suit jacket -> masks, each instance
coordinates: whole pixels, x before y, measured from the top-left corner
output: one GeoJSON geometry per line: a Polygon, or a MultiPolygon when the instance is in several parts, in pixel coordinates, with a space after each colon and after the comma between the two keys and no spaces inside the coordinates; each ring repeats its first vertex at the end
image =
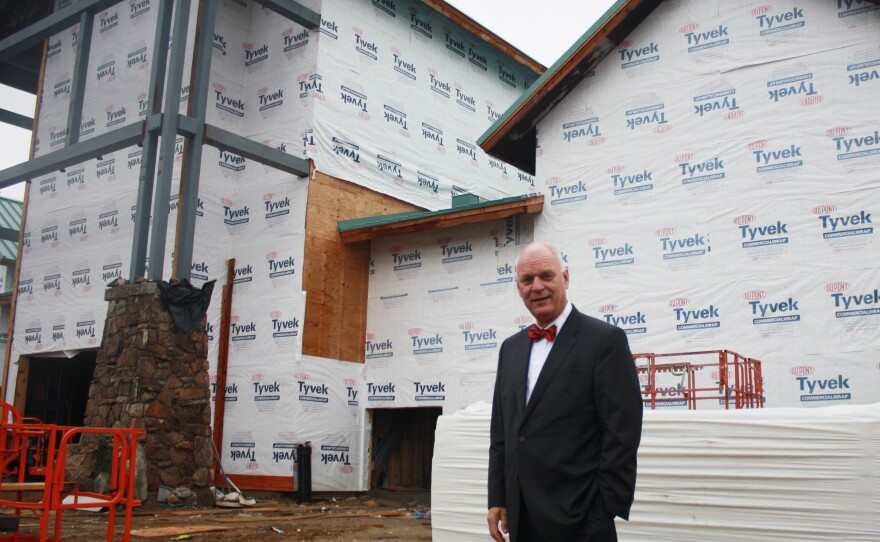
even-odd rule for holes
{"type": "Polygon", "coordinates": [[[493,402],[489,467],[489,507],[507,507],[508,524],[515,541],[521,499],[526,503],[531,521],[545,538],[565,541],[584,522],[589,511],[597,509],[627,519],[633,499],[636,477],[636,456],[640,439],[643,408],[637,374],[624,330],[573,310],[558,334],[526,406],[526,381],[531,345],[526,329],[504,340],[500,351],[493,402]]]}

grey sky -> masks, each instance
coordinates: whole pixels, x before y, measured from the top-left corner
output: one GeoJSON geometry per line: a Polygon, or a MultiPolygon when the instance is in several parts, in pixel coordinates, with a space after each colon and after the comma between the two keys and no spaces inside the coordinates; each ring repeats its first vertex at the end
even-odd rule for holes
{"type": "MultiPolygon", "coordinates": [[[[543,0],[539,3],[532,0],[446,0],[451,4],[499,36],[539,62],[549,67],[613,4],[615,0],[543,0]]],[[[0,170],[27,160],[31,132],[0,123],[0,170]]],[[[35,113],[33,97],[0,85],[0,108],[31,116],[35,113]]],[[[0,190],[0,196],[21,200],[24,195],[24,184],[0,190]]]]}

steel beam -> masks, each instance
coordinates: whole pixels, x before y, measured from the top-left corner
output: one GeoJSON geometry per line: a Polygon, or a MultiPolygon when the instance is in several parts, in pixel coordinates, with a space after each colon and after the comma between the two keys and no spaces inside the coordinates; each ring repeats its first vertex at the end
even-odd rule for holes
{"type": "Polygon", "coordinates": [[[84,98],[85,94],[89,56],[91,46],[94,15],[88,11],[82,11],[80,15],[79,30],[79,35],[76,50],[74,68],[71,83],[71,90],[67,124],[67,132],[65,146],[70,146],[78,143],[84,98]]]}
{"type": "Polygon", "coordinates": [[[19,230],[6,227],[0,227],[0,240],[11,241],[17,243],[19,240],[20,232],[19,230]]]}
{"type": "Polygon", "coordinates": [[[36,45],[40,44],[43,40],[68,28],[77,23],[82,12],[87,11],[93,14],[117,4],[120,0],[81,0],[72,3],[70,7],[54,13],[0,41],[0,62],[3,62],[36,45]]]}
{"type": "Polygon", "coordinates": [[[314,29],[320,27],[321,18],[320,14],[313,11],[292,0],[256,0],[259,4],[308,29],[314,29]]]}
{"type": "Polygon", "coordinates": [[[10,111],[4,109],[0,109],[0,122],[8,124],[30,131],[33,129],[33,119],[29,117],[10,111]]]}
{"type": "Polygon", "coordinates": [[[134,123],[65,148],[0,171],[0,189],[58,170],[140,143],[143,138],[145,127],[145,120],[134,123]]]}
{"type": "Polygon", "coordinates": [[[148,280],[161,280],[164,264],[170,193],[174,164],[177,123],[183,72],[186,55],[186,36],[189,22],[190,0],[176,0],[175,5],[173,39],[169,59],[168,74],[165,87],[163,124],[159,146],[157,180],[153,201],[152,224],[150,233],[148,280]]]}
{"type": "Polygon", "coordinates": [[[211,62],[213,54],[213,34],[216,20],[217,0],[201,0],[195,47],[194,64],[190,89],[190,97],[187,116],[195,120],[195,133],[187,139],[187,146],[185,146],[181,179],[181,195],[178,205],[177,228],[174,275],[180,279],[190,279],[193,252],[202,156],[204,144],[211,62]]]}
{"type": "MultiPolygon", "coordinates": [[[[139,177],[129,275],[129,280],[133,281],[137,276],[143,276],[146,264],[150,217],[150,208],[153,195],[159,137],[163,121],[162,108],[167,58],[166,54],[172,26],[172,0],[159,0],[157,24],[152,51],[152,62],[148,94],[147,134],[144,139],[141,157],[141,165],[139,177]]],[[[173,95],[176,100],[169,100],[175,116],[179,108],[179,88],[173,95]]]]}
{"type": "Polygon", "coordinates": [[[197,134],[200,129],[198,121],[191,117],[183,115],[179,115],[178,120],[178,134],[188,138],[191,138],[197,134]]]}
{"type": "Polygon", "coordinates": [[[310,168],[307,160],[289,154],[214,126],[205,125],[205,143],[219,149],[228,151],[263,164],[292,174],[298,177],[305,177],[309,175],[310,168]]]}

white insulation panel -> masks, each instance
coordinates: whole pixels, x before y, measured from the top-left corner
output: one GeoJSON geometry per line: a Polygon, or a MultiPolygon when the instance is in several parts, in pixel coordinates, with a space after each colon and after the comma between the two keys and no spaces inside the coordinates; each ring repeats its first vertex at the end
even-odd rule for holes
{"type": "MultiPolygon", "coordinates": [[[[638,457],[638,477],[630,521],[616,520],[620,540],[631,542],[701,542],[715,540],[750,542],[754,540],[852,542],[877,541],[880,507],[880,403],[864,405],[839,405],[809,410],[787,408],[741,411],[646,411],[638,457]]],[[[478,402],[464,411],[438,418],[432,477],[432,525],[434,542],[482,541],[489,537],[486,516],[489,436],[491,404],[478,402]]]]}

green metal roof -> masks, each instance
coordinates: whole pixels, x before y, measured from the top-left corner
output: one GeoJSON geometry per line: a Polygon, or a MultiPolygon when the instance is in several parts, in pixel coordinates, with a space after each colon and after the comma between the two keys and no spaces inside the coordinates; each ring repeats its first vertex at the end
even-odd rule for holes
{"type": "Polygon", "coordinates": [[[453,207],[436,211],[413,211],[338,221],[338,231],[341,233],[378,226],[384,226],[416,219],[434,217],[504,204],[525,201],[530,196],[514,196],[502,199],[487,201],[453,207]]]}
{"type": "Polygon", "coordinates": [[[524,195],[489,201],[481,200],[474,195],[454,197],[454,207],[437,211],[415,211],[355,219],[341,220],[336,224],[342,243],[356,242],[440,228],[447,228],[470,223],[483,222],[504,217],[542,212],[544,197],[539,195],[524,195]]]}
{"type": "MultiPolygon", "coordinates": [[[[21,227],[21,219],[23,203],[19,201],[6,198],[0,196],[0,228],[7,228],[13,230],[19,231],[21,227]]],[[[0,240],[0,258],[16,260],[18,251],[18,243],[14,241],[0,240]]]]}

